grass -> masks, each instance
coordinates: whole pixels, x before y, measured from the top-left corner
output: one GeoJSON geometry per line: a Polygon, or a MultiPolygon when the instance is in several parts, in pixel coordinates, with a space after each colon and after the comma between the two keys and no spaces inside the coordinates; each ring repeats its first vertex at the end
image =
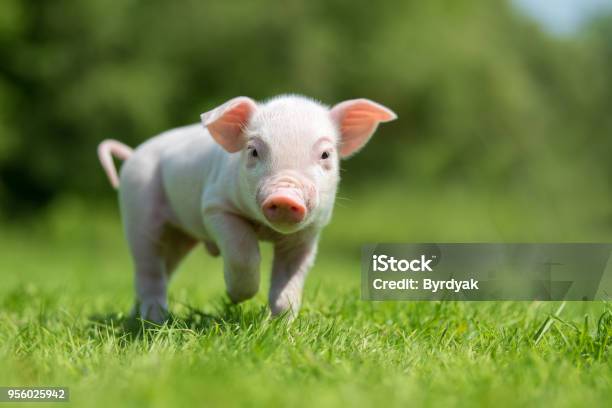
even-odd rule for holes
{"type": "MultiPolygon", "coordinates": [[[[341,200],[336,216],[321,245],[320,256],[307,284],[303,311],[294,323],[268,319],[265,304],[266,284],[257,298],[240,306],[227,305],[224,295],[220,261],[197,250],[183,265],[171,287],[171,306],[175,319],[162,327],[143,327],[125,316],[132,304],[132,275],[116,212],[67,200],[43,218],[3,228],[0,238],[0,385],[70,386],[72,405],[79,406],[324,406],[462,406],[485,405],[510,406],[606,406],[612,398],[612,364],[609,352],[612,334],[612,305],[600,302],[393,302],[377,303],[360,301],[359,245],[363,242],[378,240],[395,241],[499,241],[499,235],[519,239],[518,216],[500,205],[501,213],[491,217],[504,222],[476,222],[484,209],[472,206],[469,198],[448,191],[443,201],[432,201],[427,210],[434,222],[415,217],[381,226],[380,208],[417,213],[425,210],[397,200],[392,194],[379,196],[376,200],[341,200]],[[453,198],[453,209],[446,203],[453,198]]],[[[520,213],[520,219],[537,238],[546,239],[545,231],[555,224],[538,225],[539,214],[520,213]]],[[[577,230],[572,237],[605,240],[605,228],[586,222],[583,230],[577,230]]],[[[264,246],[264,277],[270,262],[270,247],[264,246]]]]}

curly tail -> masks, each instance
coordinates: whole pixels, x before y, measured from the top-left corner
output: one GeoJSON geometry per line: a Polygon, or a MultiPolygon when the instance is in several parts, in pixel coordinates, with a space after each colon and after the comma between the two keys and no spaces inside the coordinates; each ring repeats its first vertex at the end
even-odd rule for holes
{"type": "Polygon", "coordinates": [[[116,168],[113,161],[113,156],[115,156],[122,160],[127,160],[132,155],[133,151],[130,147],[118,141],[110,139],[107,139],[100,143],[97,150],[100,162],[108,177],[112,186],[116,189],[119,187],[119,180],[116,168]]]}

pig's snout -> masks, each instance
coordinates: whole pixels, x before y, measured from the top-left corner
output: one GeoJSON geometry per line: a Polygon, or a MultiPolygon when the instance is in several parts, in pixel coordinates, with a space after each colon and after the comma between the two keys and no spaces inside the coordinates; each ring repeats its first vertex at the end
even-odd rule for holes
{"type": "Polygon", "coordinates": [[[307,212],[306,206],[298,199],[287,194],[274,194],[266,199],[262,205],[262,210],[264,215],[269,222],[273,224],[297,224],[304,220],[307,212]]]}
{"type": "Polygon", "coordinates": [[[258,190],[256,199],[261,212],[270,227],[282,233],[289,233],[305,226],[310,218],[316,206],[317,200],[317,192],[314,183],[302,174],[286,170],[267,179],[258,190]]]}

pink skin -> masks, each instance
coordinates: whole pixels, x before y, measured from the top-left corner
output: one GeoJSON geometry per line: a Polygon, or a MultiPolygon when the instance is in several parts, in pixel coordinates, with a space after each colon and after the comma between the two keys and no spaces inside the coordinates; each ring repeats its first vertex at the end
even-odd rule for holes
{"type": "Polygon", "coordinates": [[[357,99],[343,102],[330,108],[301,96],[282,96],[260,104],[247,97],[238,97],[202,115],[203,127],[192,126],[171,130],[149,140],[134,151],[116,141],[104,141],[99,148],[100,161],[114,186],[117,179],[112,160],[113,154],[127,160],[121,171],[119,194],[124,227],[134,262],[137,303],[136,313],[149,320],[162,322],[167,314],[167,286],[174,269],[197,242],[203,242],[211,256],[223,255],[227,293],[232,301],[239,302],[253,297],[259,289],[259,240],[273,241],[274,257],[269,298],[270,309],[274,315],[288,313],[293,317],[299,310],[305,278],[315,260],[318,238],[323,227],[330,221],[339,177],[339,159],[351,156],[365,145],[380,123],[395,119],[395,114],[383,106],[366,99],[357,99]]]}
{"type": "Polygon", "coordinates": [[[272,224],[298,224],[304,220],[307,210],[301,199],[293,197],[297,195],[291,191],[293,190],[279,190],[267,198],[262,205],[262,210],[267,220],[272,224]]]}
{"type": "Polygon", "coordinates": [[[132,149],[124,144],[115,140],[109,139],[102,142],[98,147],[98,157],[113,187],[118,188],[119,184],[119,180],[113,161],[113,155],[123,160],[127,160],[133,153],[132,149]]]}

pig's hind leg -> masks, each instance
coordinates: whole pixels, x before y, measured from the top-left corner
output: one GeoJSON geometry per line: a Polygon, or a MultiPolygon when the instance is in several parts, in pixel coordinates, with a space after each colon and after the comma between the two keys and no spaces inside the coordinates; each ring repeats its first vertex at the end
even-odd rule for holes
{"type": "Polygon", "coordinates": [[[141,237],[131,246],[134,260],[135,272],[135,286],[137,299],[134,314],[144,319],[158,323],[163,322],[168,317],[167,288],[172,274],[185,255],[194,247],[197,241],[189,236],[170,226],[164,226],[160,234],[155,233],[147,238],[141,237]]]}
{"type": "Polygon", "coordinates": [[[148,160],[139,161],[137,156],[126,163],[122,172],[120,191],[121,210],[126,238],[127,238],[134,263],[135,277],[136,305],[133,313],[146,320],[161,323],[167,318],[167,288],[170,276],[180,261],[189,251],[197,241],[169,225],[173,216],[165,198],[157,168],[148,160]]]}

